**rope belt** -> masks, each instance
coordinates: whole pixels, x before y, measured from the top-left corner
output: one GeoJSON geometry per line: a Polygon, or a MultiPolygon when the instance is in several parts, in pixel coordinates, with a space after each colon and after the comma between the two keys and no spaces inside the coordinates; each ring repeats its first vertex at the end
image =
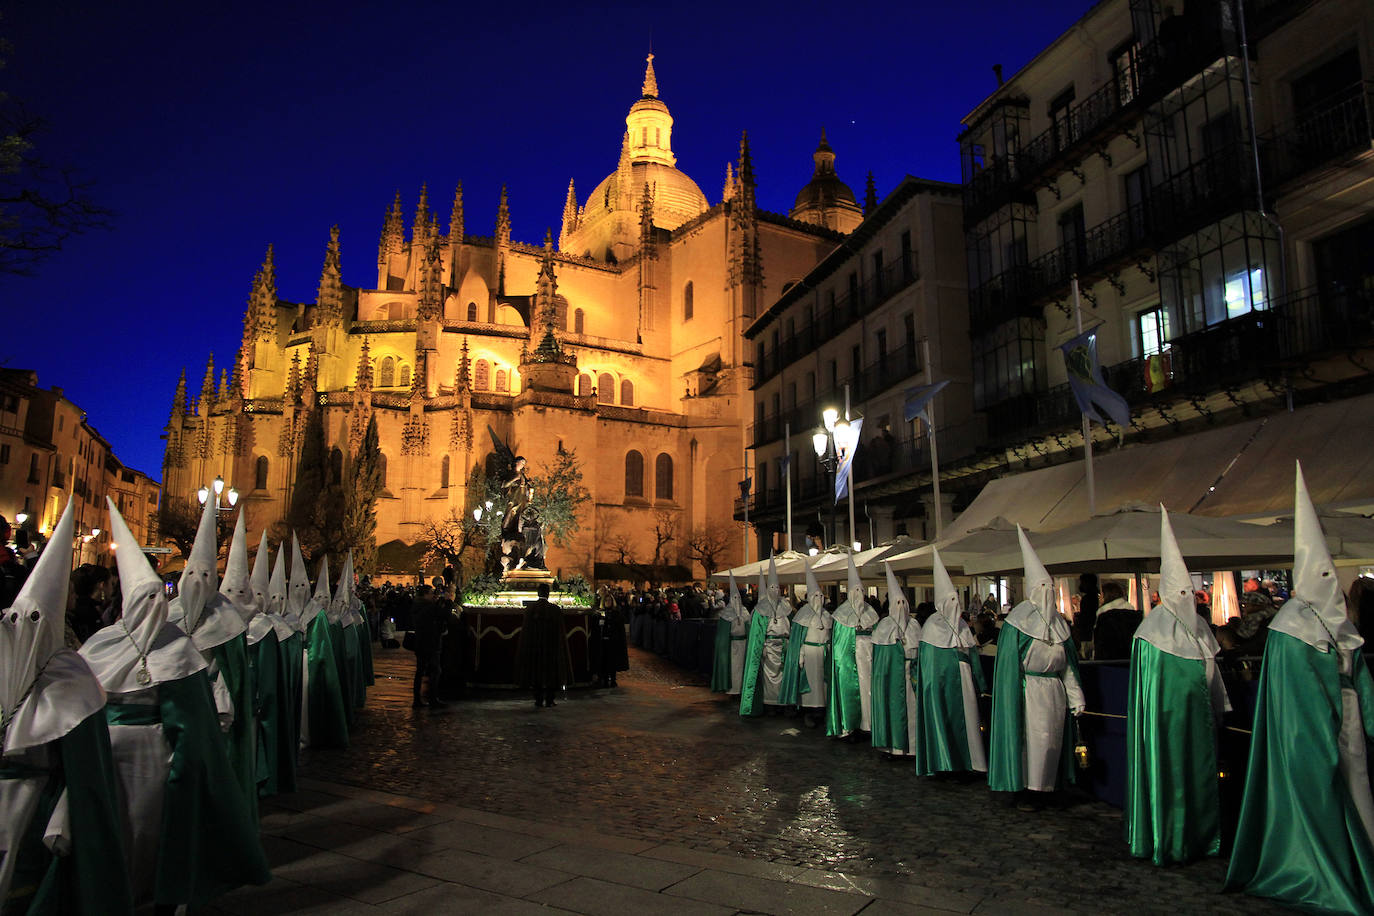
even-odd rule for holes
{"type": "Polygon", "coordinates": [[[829,645],[829,642],[815,642],[807,640],[804,640],[803,644],[811,646],[822,647],[829,645]]]}
{"type": "Polygon", "coordinates": [[[153,725],[160,724],[162,720],[160,706],[144,704],[115,703],[111,702],[105,705],[105,713],[108,725],[153,725]]]}
{"type": "Polygon", "coordinates": [[[1054,672],[1042,672],[1024,671],[1023,674],[1028,677],[1036,677],[1059,680],[1060,678],[1060,673],[1054,672]]]}

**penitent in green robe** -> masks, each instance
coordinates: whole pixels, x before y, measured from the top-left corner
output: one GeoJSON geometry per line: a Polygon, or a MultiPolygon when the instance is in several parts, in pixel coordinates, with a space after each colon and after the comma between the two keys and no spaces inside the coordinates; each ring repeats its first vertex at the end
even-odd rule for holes
{"type": "Polygon", "coordinates": [[[46,777],[36,810],[27,825],[17,847],[4,854],[17,856],[9,895],[0,910],[20,916],[57,916],[71,913],[132,914],[133,902],[122,846],[117,783],[104,711],[99,709],[61,738],[51,743],[54,766],[45,770],[12,761],[0,761],[0,780],[46,777]],[[66,855],[54,855],[44,842],[44,832],[65,789],[71,847],[66,855]]]}
{"type": "Polygon", "coordinates": [[[224,736],[231,767],[248,803],[253,821],[257,822],[257,760],[256,743],[257,735],[255,686],[249,659],[245,634],[241,634],[211,650],[225,687],[228,691],[234,707],[234,717],[229,730],[224,736]]]}
{"type": "Polygon", "coordinates": [[[1340,740],[1343,715],[1342,687],[1352,688],[1358,700],[1364,741],[1374,743],[1374,679],[1357,651],[1349,679],[1339,673],[1338,651],[1321,651],[1286,633],[1270,630],[1266,642],[1244,795],[1226,886],[1313,910],[1346,913],[1374,913],[1374,842],[1363,827],[1340,767],[1340,740]]]}
{"type": "Polygon", "coordinates": [[[1157,865],[1184,863],[1203,856],[1219,854],[1221,844],[1216,723],[1205,661],[1199,658],[1183,658],[1166,652],[1144,639],[1133,640],[1127,714],[1127,782],[1124,817],[1126,839],[1133,856],[1150,859],[1157,865]]]}
{"type": "MultiPolygon", "coordinates": [[[[989,726],[989,790],[1003,792],[1018,792],[1027,789],[1026,766],[1026,673],[1024,659],[1035,639],[1014,626],[1004,625],[1000,630],[993,676],[991,714],[989,726]]],[[[1073,752],[1073,714],[1065,711],[1057,779],[1060,789],[1077,781],[1073,752]]],[[[1063,643],[1069,667],[1077,674],[1077,654],[1071,639],[1063,643]]],[[[1058,674],[1050,675],[1058,681],[1058,674]]]]}
{"type": "Polygon", "coordinates": [[[258,835],[258,825],[241,793],[224,789],[236,782],[224,747],[208,676],[203,670],[184,678],[157,683],[157,704],[110,703],[104,708],[109,725],[160,725],[162,737],[170,751],[170,767],[164,785],[154,882],[154,901],[161,905],[185,904],[194,910],[237,886],[266,884],[271,876],[258,835]]]}
{"type": "Polygon", "coordinates": [[[793,621],[790,626],[787,646],[785,647],[778,703],[782,706],[800,706],[802,695],[811,691],[801,660],[802,647],[809,631],[808,627],[793,621]]]}
{"type": "Polygon", "coordinates": [[[255,767],[258,791],[261,796],[270,796],[282,791],[295,791],[294,719],[291,713],[286,685],[282,683],[282,652],[275,632],[268,632],[261,640],[247,648],[254,667],[254,703],[257,731],[255,767]]]}
{"type": "Polygon", "coordinates": [[[969,663],[975,688],[979,693],[986,688],[978,656],[970,656],[968,648],[940,647],[922,641],[918,652],[916,700],[917,704],[915,753],[917,773],[924,776],[939,772],[970,771],[974,769],[973,755],[968,743],[961,665],[969,663]]]}
{"type": "Polygon", "coordinates": [[[755,610],[751,615],[740,698],[740,716],[757,716],[763,713],[762,679],[763,675],[763,654],[769,619],[768,615],[755,610]]]}
{"type": "Polygon", "coordinates": [[[910,671],[904,645],[900,642],[874,645],[872,666],[871,741],[874,748],[904,752],[910,752],[908,737],[907,687],[910,671]]]}
{"type": "Polygon", "coordinates": [[[368,623],[365,621],[355,624],[354,628],[357,634],[359,649],[360,666],[362,671],[362,679],[364,686],[373,686],[375,682],[373,663],[371,630],[368,623]]]}
{"type": "Polygon", "coordinates": [[[715,635],[711,684],[711,692],[726,693],[731,688],[731,622],[724,618],[718,618],[715,635]]]}
{"type": "Polygon", "coordinates": [[[857,629],[837,621],[832,624],[829,663],[829,689],[827,700],[826,735],[832,737],[837,737],[860,730],[862,722],[859,678],[856,657],[857,629]]]}
{"type": "Polygon", "coordinates": [[[296,773],[299,751],[302,708],[303,654],[304,636],[298,632],[277,644],[279,654],[277,703],[279,711],[280,726],[277,730],[278,738],[278,777],[276,791],[286,793],[296,791],[296,773]]]}
{"type": "Polygon", "coordinates": [[[306,663],[309,667],[307,681],[308,739],[311,747],[347,748],[349,743],[347,702],[334,651],[327,614],[319,610],[311,622],[306,634],[306,663]]]}
{"type": "Polygon", "coordinates": [[[355,711],[361,704],[357,698],[361,688],[361,673],[358,666],[357,648],[356,639],[350,628],[340,623],[330,622],[328,626],[339,681],[343,691],[346,720],[351,727],[355,719],[355,711]]]}

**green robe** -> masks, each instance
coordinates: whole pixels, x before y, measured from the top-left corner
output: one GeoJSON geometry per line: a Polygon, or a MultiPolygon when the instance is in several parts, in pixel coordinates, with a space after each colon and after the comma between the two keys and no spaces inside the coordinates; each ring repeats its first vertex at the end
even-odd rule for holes
{"type": "Polygon", "coordinates": [[[343,626],[342,630],[344,638],[345,669],[349,674],[349,683],[351,687],[351,698],[353,710],[360,709],[366,704],[366,685],[361,654],[359,628],[354,626],[343,626]]]}
{"type": "Polygon", "coordinates": [[[980,693],[986,688],[980,665],[964,648],[943,648],[922,641],[919,649],[917,667],[916,769],[919,775],[932,775],[937,772],[970,771],[975,767],[968,741],[964,705],[963,685],[960,669],[961,664],[969,661],[975,687],[980,693]]]}
{"type": "Polygon", "coordinates": [[[769,616],[756,610],[751,615],[740,698],[740,716],[757,716],[763,714],[762,688],[763,660],[764,643],[769,620],[769,616]]]}
{"type": "MultiPolygon", "coordinates": [[[[1035,639],[1013,626],[1005,625],[1000,630],[993,674],[988,781],[990,791],[1017,792],[1025,790],[1027,786],[1025,767],[1026,729],[1026,673],[1023,659],[1035,639]]],[[[1057,789],[1076,782],[1073,752],[1074,731],[1072,714],[1066,711],[1063,732],[1063,744],[1060,752],[1057,789]]],[[[1069,665],[1077,675],[1077,656],[1073,641],[1063,643],[1069,665]]],[[[978,658],[973,658],[976,668],[981,669],[978,658]]]]}
{"type": "Polygon", "coordinates": [[[1221,842],[1216,723],[1205,660],[1171,655],[1144,639],[1133,640],[1127,714],[1127,782],[1124,813],[1125,835],[1133,856],[1150,859],[1157,865],[1184,863],[1206,855],[1219,855],[1221,842]]]}
{"type": "Polygon", "coordinates": [[[344,696],[344,707],[347,724],[351,727],[355,719],[355,710],[361,705],[358,701],[358,692],[361,688],[361,673],[358,668],[356,639],[349,628],[340,623],[330,622],[328,628],[338,677],[344,696]]]}
{"type": "Polygon", "coordinates": [[[257,732],[255,766],[258,791],[261,796],[270,796],[282,791],[295,791],[295,755],[286,750],[295,747],[294,722],[289,705],[289,694],[283,681],[282,649],[274,632],[269,632],[258,642],[247,648],[254,667],[254,706],[257,732]]]}
{"type": "Polygon", "coordinates": [[[250,667],[245,634],[241,634],[211,650],[224,684],[234,705],[234,718],[229,730],[224,736],[231,767],[248,803],[253,821],[257,822],[257,756],[256,747],[255,686],[250,667]]]}
{"type": "Polygon", "coordinates": [[[277,730],[278,740],[277,759],[278,763],[276,791],[284,793],[296,792],[296,773],[299,751],[302,708],[303,653],[304,635],[295,633],[283,642],[277,642],[279,655],[277,703],[279,711],[280,726],[277,730]]]}
{"type": "Polygon", "coordinates": [[[347,705],[331,638],[328,619],[325,611],[318,611],[306,632],[306,662],[309,666],[307,682],[308,740],[311,747],[347,748],[349,742],[347,705]]]}
{"type": "Polygon", "coordinates": [[[782,677],[779,694],[779,705],[786,706],[800,705],[802,695],[811,690],[804,670],[801,665],[801,653],[809,628],[793,621],[790,628],[787,646],[784,653],[782,677]]]}
{"type": "Polygon", "coordinates": [[[860,730],[862,722],[858,672],[856,656],[857,629],[835,620],[832,625],[829,659],[829,689],[827,700],[826,735],[832,737],[837,737],[860,730]]]}
{"type": "Polygon", "coordinates": [[[170,749],[170,766],[165,785],[154,884],[154,901],[159,904],[185,904],[196,909],[237,886],[266,884],[271,876],[258,835],[258,825],[241,793],[223,789],[236,783],[218,726],[218,720],[208,675],[203,670],[181,679],[157,684],[158,705],[109,703],[104,710],[110,725],[161,725],[162,738],[170,749]]]}
{"type": "Polygon", "coordinates": [[[2,911],[22,916],[56,916],[69,913],[132,914],[134,905],[122,848],[118,790],[104,710],[98,710],[53,744],[52,769],[44,771],[13,762],[0,762],[0,779],[47,775],[38,805],[17,847],[6,854],[18,856],[8,897],[2,911]],[[43,834],[64,789],[66,793],[72,846],[68,855],[53,855],[43,841],[43,834]]]}
{"type": "Polygon", "coordinates": [[[360,653],[360,664],[362,671],[364,686],[374,686],[375,678],[373,662],[371,629],[366,621],[364,622],[353,625],[357,633],[360,653]]]}
{"type": "Polygon", "coordinates": [[[1359,820],[1339,765],[1338,741],[1342,716],[1341,682],[1356,690],[1367,748],[1374,739],[1374,682],[1362,657],[1356,653],[1351,677],[1347,680],[1339,674],[1337,651],[1323,652],[1286,633],[1271,630],[1266,640],[1245,789],[1226,887],[1273,898],[1307,909],[1346,913],[1374,913],[1374,844],[1359,820]]]}
{"type": "Polygon", "coordinates": [[[873,645],[871,723],[872,727],[871,736],[872,746],[880,749],[906,752],[910,751],[908,736],[907,686],[909,671],[904,645],[900,642],[889,644],[873,645]]]}
{"type": "Polygon", "coordinates": [[[718,618],[715,636],[711,685],[712,692],[721,693],[727,692],[731,686],[731,623],[728,619],[718,618]]]}

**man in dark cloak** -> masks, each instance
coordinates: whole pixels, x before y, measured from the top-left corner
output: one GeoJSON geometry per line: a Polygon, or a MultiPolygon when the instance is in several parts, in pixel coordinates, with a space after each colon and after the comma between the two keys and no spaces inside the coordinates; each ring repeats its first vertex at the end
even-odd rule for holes
{"type": "Polygon", "coordinates": [[[562,610],[548,600],[549,586],[542,582],[538,587],[538,599],[527,606],[521,631],[517,662],[517,672],[521,686],[533,689],[536,707],[554,707],[554,693],[571,681],[571,661],[568,651],[562,610]]]}
{"type": "Polygon", "coordinates": [[[590,643],[589,650],[592,672],[602,687],[617,687],[617,672],[628,670],[628,657],[624,616],[615,598],[606,589],[600,597],[599,606],[590,619],[590,643]]]}

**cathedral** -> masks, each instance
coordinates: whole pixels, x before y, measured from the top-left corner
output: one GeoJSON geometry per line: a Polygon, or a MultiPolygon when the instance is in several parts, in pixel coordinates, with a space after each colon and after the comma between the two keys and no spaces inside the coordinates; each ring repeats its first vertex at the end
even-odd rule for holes
{"type": "Polygon", "coordinates": [[[371,418],[378,424],[385,477],[377,508],[377,544],[415,545],[425,521],[469,511],[468,474],[492,452],[489,426],[539,473],[562,447],[575,452],[591,495],[572,543],[550,547],[547,566],[565,576],[593,576],[597,562],[650,562],[656,526],[671,531],[665,558],[692,569],[684,547],[693,533],[727,533],[718,567],[742,560],[744,531],[732,515],[745,469],[753,371],[743,332],[766,307],[821,260],[863,219],[854,195],[835,173],[833,152],[823,136],[814,156],[814,172],[787,217],[758,209],[747,133],[714,205],[692,178],[677,169],[672,147],[673,119],[659,92],[651,54],[639,98],[630,108],[616,168],[583,197],[570,182],[558,236],[533,245],[513,240],[504,188],[491,237],[466,233],[461,183],[454,194],[446,232],[424,186],[407,230],[399,194],[383,219],[374,288],[353,288],[342,283],[339,229],[331,231],[315,302],[296,304],[277,296],[272,249],[254,278],[244,320],[242,343],[231,368],[207,365],[198,395],[179,380],[165,437],[165,494],[194,501],[197,488],[218,475],[239,491],[252,540],[285,515],[305,423],[311,411],[321,411],[334,469],[355,453],[371,418]],[[636,545],[625,558],[613,545],[636,545]]]}

